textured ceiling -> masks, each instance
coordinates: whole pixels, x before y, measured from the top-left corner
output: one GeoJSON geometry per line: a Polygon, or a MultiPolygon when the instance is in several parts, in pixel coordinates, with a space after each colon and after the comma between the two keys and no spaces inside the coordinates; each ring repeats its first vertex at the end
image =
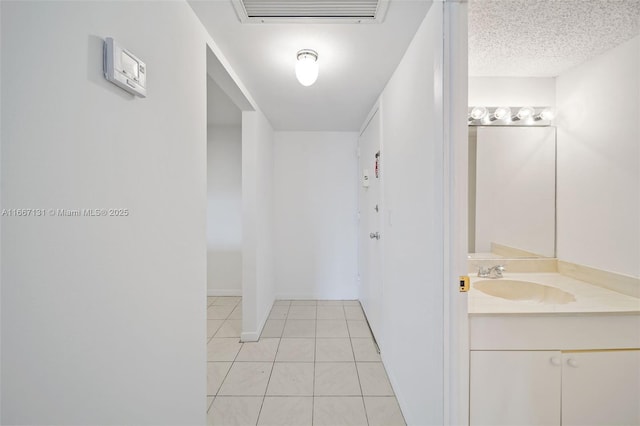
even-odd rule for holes
{"type": "Polygon", "coordinates": [[[311,23],[289,24],[272,23],[264,24],[241,24],[235,12],[231,0],[188,0],[191,6],[230,64],[276,130],[310,130],[358,131],[396,67],[431,5],[431,0],[391,0],[383,24],[323,24],[311,23]],[[309,87],[300,86],[295,76],[296,52],[306,48],[318,51],[319,76],[317,82],[309,87]]]}
{"type": "Polygon", "coordinates": [[[568,69],[600,54],[640,34],[640,0],[469,0],[469,75],[474,76],[512,76],[553,77],[568,69]]]}

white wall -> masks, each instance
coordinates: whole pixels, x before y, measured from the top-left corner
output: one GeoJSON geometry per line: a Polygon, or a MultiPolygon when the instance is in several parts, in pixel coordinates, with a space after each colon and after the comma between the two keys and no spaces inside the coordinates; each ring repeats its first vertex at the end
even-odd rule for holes
{"type": "Polygon", "coordinates": [[[468,101],[470,106],[555,106],[555,78],[549,77],[469,77],[469,96],[468,101]]]}
{"type": "Polygon", "coordinates": [[[443,258],[444,250],[443,113],[442,106],[443,26],[443,5],[435,3],[430,9],[398,67],[383,92],[381,100],[382,124],[382,173],[384,189],[384,226],[381,240],[384,244],[383,304],[381,354],[408,425],[443,425],[444,361],[444,296],[443,291],[444,273],[443,258]]]}
{"type": "Polygon", "coordinates": [[[2,217],[2,424],[203,424],[205,420],[206,217],[206,85],[205,44],[208,38],[192,11],[184,2],[2,2],[2,204],[4,208],[80,209],[85,208],[128,208],[128,217],[2,217]],[[148,98],[136,99],[102,78],[102,38],[111,35],[146,61],[148,68],[148,98]]]}
{"type": "Polygon", "coordinates": [[[358,132],[275,132],[275,161],[274,165],[275,195],[276,271],[278,299],[357,299],[357,275],[357,159],[356,155],[358,132]]]}
{"type": "Polygon", "coordinates": [[[208,196],[207,215],[207,286],[209,295],[242,295],[242,289],[242,139],[241,128],[236,126],[209,126],[207,138],[207,192],[208,196]]]}
{"type": "Polygon", "coordinates": [[[640,37],[639,36],[587,62],[557,76],[558,176],[558,256],[563,260],[640,278],[640,37]]]}
{"type": "Polygon", "coordinates": [[[273,174],[274,158],[274,131],[266,118],[260,111],[246,112],[242,113],[242,197],[243,257],[242,271],[243,275],[243,332],[241,338],[245,341],[257,341],[275,298],[274,239],[273,235],[274,217],[274,178],[273,174]]]}

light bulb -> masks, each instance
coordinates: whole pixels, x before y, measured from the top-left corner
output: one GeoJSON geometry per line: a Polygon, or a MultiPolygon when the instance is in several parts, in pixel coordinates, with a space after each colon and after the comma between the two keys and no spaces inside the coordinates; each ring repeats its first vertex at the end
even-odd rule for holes
{"type": "Polygon", "coordinates": [[[550,121],[554,119],[555,115],[553,110],[549,108],[545,108],[536,118],[537,119],[550,121]]]}
{"type": "Polygon", "coordinates": [[[534,116],[535,112],[535,110],[531,107],[523,107],[521,108],[520,108],[516,115],[517,119],[520,120],[525,120],[530,118],[534,116]]]}
{"type": "Polygon", "coordinates": [[[511,111],[510,107],[499,107],[494,111],[492,120],[501,120],[511,116],[511,111]]]}
{"type": "Polygon", "coordinates": [[[316,51],[305,49],[297,52],[296,75],[299,82],[304,86],[310,86],[317,80],[318,74],[318,66],[317,61],[318,55],[316,51]]]}
{"type": "Polygon", "coordinates": [[[475,107],[471,110],[470,117],[474,120],[480,120],[487,116],[488,112],[486,108],[484,107],[475,107]]]}

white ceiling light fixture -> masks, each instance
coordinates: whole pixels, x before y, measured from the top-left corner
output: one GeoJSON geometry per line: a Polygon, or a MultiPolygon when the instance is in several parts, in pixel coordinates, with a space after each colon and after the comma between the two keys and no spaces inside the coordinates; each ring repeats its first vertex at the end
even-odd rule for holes
{"type": "Polygon", "coordinates": [[[318,53],[316,51],[309,49],[302,49],[297,54],[297,61],[295,70],[298,81],[304,86],[311,86],[317,79],[319,70],[317,61],[318,57],[318,53]]]}

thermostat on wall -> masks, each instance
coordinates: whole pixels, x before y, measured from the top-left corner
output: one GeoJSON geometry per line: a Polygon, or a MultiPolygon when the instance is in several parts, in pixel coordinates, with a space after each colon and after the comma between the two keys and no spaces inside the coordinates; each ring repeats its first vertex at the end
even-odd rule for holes
{"type": "Polygon", "coordinates": [[[123,89],[137,96],[144,98],[146,97],[146,64],[137,57],[127,50],[119,46],[112,37],[107,37],[104,42],[103,51],[103,63],[104,75],[106,79],[123,89]]]}

